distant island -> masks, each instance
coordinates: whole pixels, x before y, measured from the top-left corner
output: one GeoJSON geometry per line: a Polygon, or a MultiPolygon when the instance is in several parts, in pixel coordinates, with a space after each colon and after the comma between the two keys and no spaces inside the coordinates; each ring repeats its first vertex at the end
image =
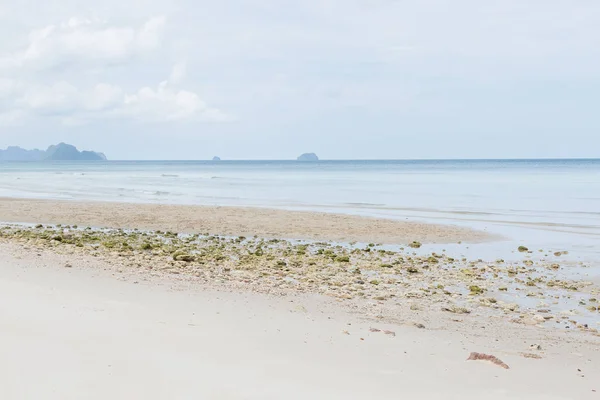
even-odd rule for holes
{"type": "Polygon", "coordinates": [[[318,156],[314,153],[305,153],[296,158],[299,161],[319,161],[319,160],[318,156]]]}
{"type": "Polygon", "coordinates": [[[36,149],[28,150],[15,146],[11,146],[4,150],[0,149],[0,161],[103,161],[107,160],[106,156],[102,153],[91,151],[79,151],[75,146],[64,143],[50,146],[46,151],[36,149]]]}
{"type": "Polygon", "coordinates": [[[221,158],[217,156],[214,156],[212,159],[212,161],[221,161],[221,158]]]}

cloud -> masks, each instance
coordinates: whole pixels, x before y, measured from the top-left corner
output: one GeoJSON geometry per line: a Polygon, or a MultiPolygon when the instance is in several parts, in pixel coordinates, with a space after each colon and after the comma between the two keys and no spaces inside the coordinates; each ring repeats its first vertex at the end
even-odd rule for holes
{"type": "Polygon", "coordinates": [[[41,69],[72,62],[119,62],[133,56],[153,51],[160,45],[164,26],[166,21],[166,17],[156,17],[150,19],[137,29],[130,26],[118,26],[110,25],[103,21],[73,17],[61,24],[48,26],[32,31],[28,37],[28,42],[25,48],[10,54],[0,57],[0,66],[17,68],[22,67],[32,67],[36,69],[41,69]]]}
{"type": "Polygon", "coordinates": [[[15,101],[15,105],[21,109],[37,115],[62,116],[68,115],[82,111],[89,112],[99,112],[117,108],[122,101],[124,95],[120,87],[102,83],[95,85],[92,89],[82,91],[73,85],[67,82],[62,81],[48,86],[31,86],[27,87],[23,94],[15,101]]]}
{"type": "Polygon", "coordinates": [[[222,121],[230,119],[227,114],[209,105],[194,91],[180,87],[186,75],[187,63],[183,61],[173,64],[168,79],[156,85],[148,85],[146,80],[159,81],[151,74],[144,74],[149,68],[134,56],[144,54],[160,55],[166,17],[148,18],[140,27],[110,24],[98,19],[73,17],[60,24],[52,24],[30,32],[25,43],[20,49],[0,55],[0,66],[7,77],[0,78],[0,125],[11,125],[26,124],[30,119],[51,118],[67,125],[101,123],[105,120],[116,119],[140,122],[175,122],[187,120],[204,121],[222,121]],[[120,63],[125,74],[122,79],[107,84],[107,64],[120,63]],[[76,66],[71,69],[62,68],[69,65],[76,66]]]}
{"type": "Polygon", "coordinates": [[[169,82],[175,84],[179,84],[185,77],[187,70],[187,66],[185,62],[182,62],[175,64],[172,70],[171,74],[169,78],[169,82]]]}
{"type": "Polygon", "coordinates": [[[200,98],[196,93],[184,90],[179,90],[172,86],[167,80],[160,83],[156,89],[148,87],[141,88],[137,93],[125,96],[123,112],[127,115],[148,121],[175,121],[195,118],[206,121],[223,121],[228,119],[229,117],[217,109],[209,107],[200,98]]]}
{"type": "Polygon", "coordinates": [[[230,120],[231,116],[214,107],[210,107],[194,92],[178,88],[175,83],[184,75],[180,66],[175,66],[171,78],[176,77],[175,82],[163,81],[154,88],[146,86],[129,94],[119,86],[103,83],[99,83],[88,89],[81,89],[68,82],[60,81],[50,85],[37,85],[5,80],[0,80],[0,100],[14,99],[12,103],[0,110],[0,124],[5,123],[15,124],[19,120],[38,117],[48,117],[57,118],[64,124],[85,124],[108,119],[125,119],[143,122],[174,122],[187,120],[208,121],[216,122],[230,120]]]}

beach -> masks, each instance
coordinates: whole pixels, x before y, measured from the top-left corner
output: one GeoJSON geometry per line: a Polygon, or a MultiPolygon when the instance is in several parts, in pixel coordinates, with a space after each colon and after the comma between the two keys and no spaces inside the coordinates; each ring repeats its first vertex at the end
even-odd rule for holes
{"type": "Polygon", "coordinates": [[[5,222],[58,224],[113,228],[171,231],[181,233],[204,233],[228,236],[254,236],[278,238],[321,240],[343,242],[373,242],[392,244],[403,244],[417,240],[430,243],[480,242],[497,238],[493,235],[464,227],[348,215],[317,212],[281,210],[265,208],[198,206],[182,205],[121,203],[115,202],[87,202],[0,198],[0,220],[5,222]]]}
{"type": "Polygon", "coordinates": [[[437,184],[448,179],[473,181],[471,169],[441,179],[431,165],[416,168],[427,183],[408,187],[420,196],[421,209],[403,198],[406,187],[389,185],[388,164],[365,164],[374,171],[353,170],[364,188],[371,187],[374,199],[367,199],[364,191],[350,191],[347,164],[322,167],[288,166],[281,176],[257,182],[254,178],[271,174],[282,165],[260,165],[250,178],[246,174],[255,164],[218,167],[225,180],[200,177],[211,164],[119,164],[85,165],[16,166],[1,179],[19,187],[0,199],[0,282],[3,360],[1,398],[107,398],[340,399],[417,397],[428,399],[598,399],[600,368],[600,273],[593,208],[596,197],[579,198],[583,216],[555,203],[522,198],[520,178],[506,172],[490,180],[514,179],[510,190],[493,192],[466,203],[437,184]],[[206,190],[232,190],[250,195],[231,201],[176,201],[184,190],[198,194],[206,190]],[[172,193],[145,199],[115,195],[134,173],[142,194],[153,184],[156,193],[172,193]],[[277,185],[287,197],[299,192],[304,189],[304,204],[275,203],[277,185]],[[45,180],[56,183],[42,197],[21,189],[45,180]],[[501,194],[522,207],[494,209],[489,202],[501,194]],[[315,177],[308,186],[294,179],[304,173],[315,177]],[[258,201],[261,189],[268,200],[258,201]],[[329,180],[336,190],[324,189],[329,180]]]}
{"type": "Polygon", "coordinates": [[[407,396],[429,399],[597,399],[600,369],[598,339],[578,332],[566,332],[505,323],[497,320],[447,317],[439,322],[444,328],[420,327],[365,318],[359,313],[350,313],[332,299],[305,295],[270,296],[211,289],[177,277],[149,276],[143,282],[138,275],[92,257],[79,257],[3,243],[0,247],[0,285],[2,330],[0,336],[2,353],[0,394],[2,398],[87,399],[125,398],[298,399],[392,399],[407,396]],[[505,369],[488,361],[465,361],[473,351],[495,355],[510,367],[505,369]]]}

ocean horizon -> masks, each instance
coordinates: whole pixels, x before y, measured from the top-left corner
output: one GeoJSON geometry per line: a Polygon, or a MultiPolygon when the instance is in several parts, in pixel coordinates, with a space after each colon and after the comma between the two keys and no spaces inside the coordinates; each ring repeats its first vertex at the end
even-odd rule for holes
{"type": "Polygon", "coordinates": [[[321,158],[315,161],[302,161],[290,158],[274,159],[222,159],[218,160],[206,159],[118,159],[96,160],[37,160],[33,161],[29,160],[0,160],[0,163],[121,163],[144,162],[160,162],[183,163],[216,163],[239,162],[286,162],[311,163],[336,162],[440,162],[475,162],[498,161],[502,162],[507,161],[521,162],[536,161],[548,162],[559,161],[600,161],[600,157],[522,157],[512,158],[507,158],[396,158],[383,158],[379,159],[373,158],[359,158],[355,159],[337,158],[321,158]]]}

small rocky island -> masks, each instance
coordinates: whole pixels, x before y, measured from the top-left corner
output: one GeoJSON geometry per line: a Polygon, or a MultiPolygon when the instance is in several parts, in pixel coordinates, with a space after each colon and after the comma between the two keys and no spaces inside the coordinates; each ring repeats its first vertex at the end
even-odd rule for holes
{"type": "Polygon", "coordinates": [[[0,149],[0,161],[103,161],[107,160],[106,156],[102,153],[91,151],[79,151],[75,146],[64,143],[50,146],[46,151],[36,149],[28,150],[14,146],[9,147],[4,150],[0,149]]]}
{"type": "Polygon", "coordinates": [[[312,162],[319,161],[319,160],[318,156],[314,153],[304,153],[297,158],[297,161],[308,161],[312,162]]]}
{"type": "Polygon", "coordinates": [[[217,156],[214,156],[212,159],[212,161],[221,161],[221,158],[217,156]]]}

